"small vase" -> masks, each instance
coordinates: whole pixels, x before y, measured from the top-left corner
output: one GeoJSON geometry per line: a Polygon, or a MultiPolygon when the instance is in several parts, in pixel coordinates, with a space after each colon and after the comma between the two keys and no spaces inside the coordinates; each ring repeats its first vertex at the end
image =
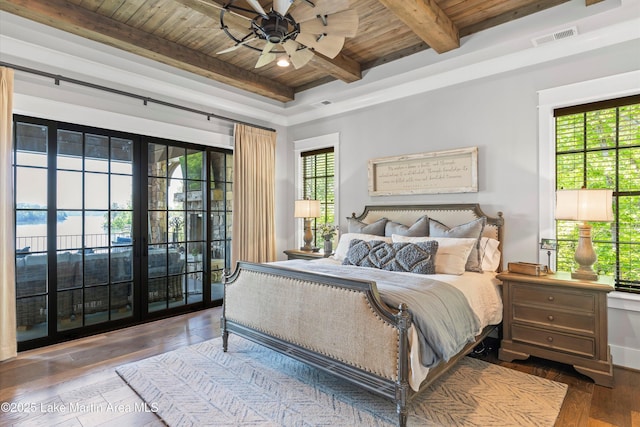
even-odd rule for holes
{"type": "Polygon", "coordinates": [[[324,240],[324,249],[323,247],[324,253],[324,257],[329,257],[332,253],[332,241],[331,239],[328,239],[324,240]]]}

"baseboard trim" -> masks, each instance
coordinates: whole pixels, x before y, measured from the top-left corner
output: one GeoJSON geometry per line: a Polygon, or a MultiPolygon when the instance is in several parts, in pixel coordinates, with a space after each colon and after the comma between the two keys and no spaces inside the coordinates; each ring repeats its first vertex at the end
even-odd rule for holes
{"type": "Polygon", "coordinates": [[[610,349],[614,366],[640,371],[640,350],[631,348],[614,345],[610,345],[610,349]]]}

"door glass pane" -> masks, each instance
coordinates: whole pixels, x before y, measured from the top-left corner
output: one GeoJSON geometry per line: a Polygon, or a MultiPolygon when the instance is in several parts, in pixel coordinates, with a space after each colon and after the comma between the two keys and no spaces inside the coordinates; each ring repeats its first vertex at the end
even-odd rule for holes
{"type": "Polygon", "coordinates": [[[83,272],[81,268],[82,255],[77,253],[73,253],[69,251],[57,251],[57,290],[64,290],[82,287],[83,281],[83,272]]]}
{"type": "Polygon", "coordinates": [[[83,176],[82,172],[64,171],[57,171],[57,207],[60,209],[82,209],[83,205],[83,176]]]}
{"type": "Polygon", "coordinates": [[[164,245],[156,245],[154,246],[150,246],[148,252],[148,277],[152,278],[154,277],[167,276],[167,247],[164,245]]]}
{"type": "Polygon", "coordinates": [[[89,287],[85,288],[85,298],[84,309],[85,325],[101,323],[108,321],[109,309],[109,290],[110,286],[97,286],[95,287],[89,287]]]}
{"type": "Polygon", "coordinates": [[[84,285],[89,286],[107,284],[109,280],[109,261],[108,252],[105,250],[100,250],[86,249],[84,256],[84,285]]]}
{"type": "Polygon", "coordinates": [[[107,174],[85,173],[85,192],[84,209],[109,209],[109,177],[107,174]]]}
{"type": "Polygon", "coordinates": [[[48,127],[42,125],[23,123],[16,123],[16,164],[28,166],[32,166],[47,167],[47,153],[48,127]]]}
{"type": "Polygon", "coordinates": [[[153,210],[154,209],[166,209],[167,205],[167,182],[166,178],[148,178],[148,208],[153,210]]]}
{"type": "Polygon", "coordinates": [[[111,186],[110,203],[110,208],[115,210],[130,209],[132,208],[133,196],[133,184],[131,175],[110,175],[111,186]]]}
{"type": "Polygon", "coordinates": [[[109,211],[90,211],[86,210],[84,213],[84,242],[85,254],[91,253],[94,248],[108,247],[110,242],[107,226],[108,228],[109,211]]]}
{"type": "Polygon", "coordinates": [[[76,290],[57,291],[57,330],[62,331],[81,327],[83,322],[83,289],[74,289],[76,290]]]}
{"type": "Polygon", "coordinates": [[[167,211],[152,211],[148,213],[149,227],[149,238],[150,244],[165,243],[167,242],[167,230],[168,226],[167,221],[167,211]]]}
{"type": "Polygon", "coordinates": [[[128,282],[126,283],[111,284],[111,301],[110,305],[111,315],[111,319],[120,319],[133,316],[133,312],[132,303],[134,295],[133,294],[133,282],[128,282]]]}
{"type": "Polygon", "coordinates": [[[36,208],[47,209],[47,186],[44,184],[48,181],[46,169],[40,169],[28,167],[20,167],[19,165],[16,169],[16,191],[15,195],[17,207],[21,209],[26,208],[36,208]]]}
{"type": "Polygon", "coordinates": [[[104,172],[109,172],[109,137],[102,135],[97,135],[87,134],[85,137],[85,170],[89,171],[104,172]]]}
{"type": "Polygon", "coordinates": [[[162,177],[166,177],[167,171],[167,146],[163,144],[157,144],[150,143],[148,146],[148,176],[162,177]]]}
{"type": "Polygon", "coordinates": [[[125,174],[130,175],[134,172],[132,171],[133,157],[133,141],[128,139],[111,138],[111,154],[110,163],[111,161],[110,169],[111,173],[125,174]]]}
{"type": "Polygon", "coordinates": [[[127,281],[131,281],[133,278],[133,251],[131,246],[119,246],[111,249],[110,272],[110,279],[111,283],[115,283],[127,281]]]}
{"type": "Polygon", "coordinates": [[[57,134],[57,166],[59,169],[82,170],[83,166],[83,134],[79,132],[64,130],[59,130],[57,134]]]}

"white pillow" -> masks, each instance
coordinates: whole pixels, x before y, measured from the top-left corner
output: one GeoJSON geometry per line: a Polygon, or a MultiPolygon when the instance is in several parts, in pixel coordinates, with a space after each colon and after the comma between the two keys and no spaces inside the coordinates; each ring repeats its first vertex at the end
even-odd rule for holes
{"type": "Polygon", "coordinates": [[[495,239],[486,237],[482,237],[480,243],[480,256],[482,263],[482,270],[495,272],[500,265],[501,257],[501,253],[499,247],[500,242],[495,239]]]}
{"type": "Polygon", "coordinates": [[[435,258],[435,270],[437,274],[447,274],[460,275],[464,273],[466,264],[470,253],[479,240],[475,238],[460,238],[438,237],[411,237],[392,234],[392,242],[410,242],[414,243],[428,241],[438,241],[438,248],[435,258]]]}
{"type": "Polygon", "coordinates": [[[349,249],[350,244],[351,240],[355,239],[359,239],[365,241],[377,240],[386,242],[387,243],[392,243],[391,237],[387,237],[378,235],[358,233],[345,233],[340,236],[339,242],[336,248],[332,257],[342,263],[346,256],[349,249]]]}

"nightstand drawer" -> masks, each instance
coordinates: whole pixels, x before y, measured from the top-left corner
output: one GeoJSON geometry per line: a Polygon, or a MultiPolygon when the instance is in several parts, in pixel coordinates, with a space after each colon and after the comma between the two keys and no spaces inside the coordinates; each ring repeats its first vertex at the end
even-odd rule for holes
{"type": "Polygon", "coordinates": [[[538,329],[521,325],[514,324],[512,327],[512,338],[514,342],[519,342],[536,345],[542,347],[590,358],[595,357],[595,338],[574,336],[551,331],[538,329]]]}
{"type": "Polygon", "coordinates": [[[544,305],[583,311],[590,313],[595,313],[595,296],[591,293],[584,293],[579,291],[563,290],[546,286],[542,287],[531,285],[518,284],[513,286],[513,301],[523,304],[533,304],[544,305]]]}
{"type": "Polygon", "coordinates": [[[556,310],[549,308],[544,308],[528,306],[524,306],[520,304],[513,304],[512,317],[514,321],[534,323],[538,325],[543,325],[554,328],[558,328],[569,329],[581,333],[595,334],[596,328],[595,316],[584,313],[573,313],[556,310]]]}

